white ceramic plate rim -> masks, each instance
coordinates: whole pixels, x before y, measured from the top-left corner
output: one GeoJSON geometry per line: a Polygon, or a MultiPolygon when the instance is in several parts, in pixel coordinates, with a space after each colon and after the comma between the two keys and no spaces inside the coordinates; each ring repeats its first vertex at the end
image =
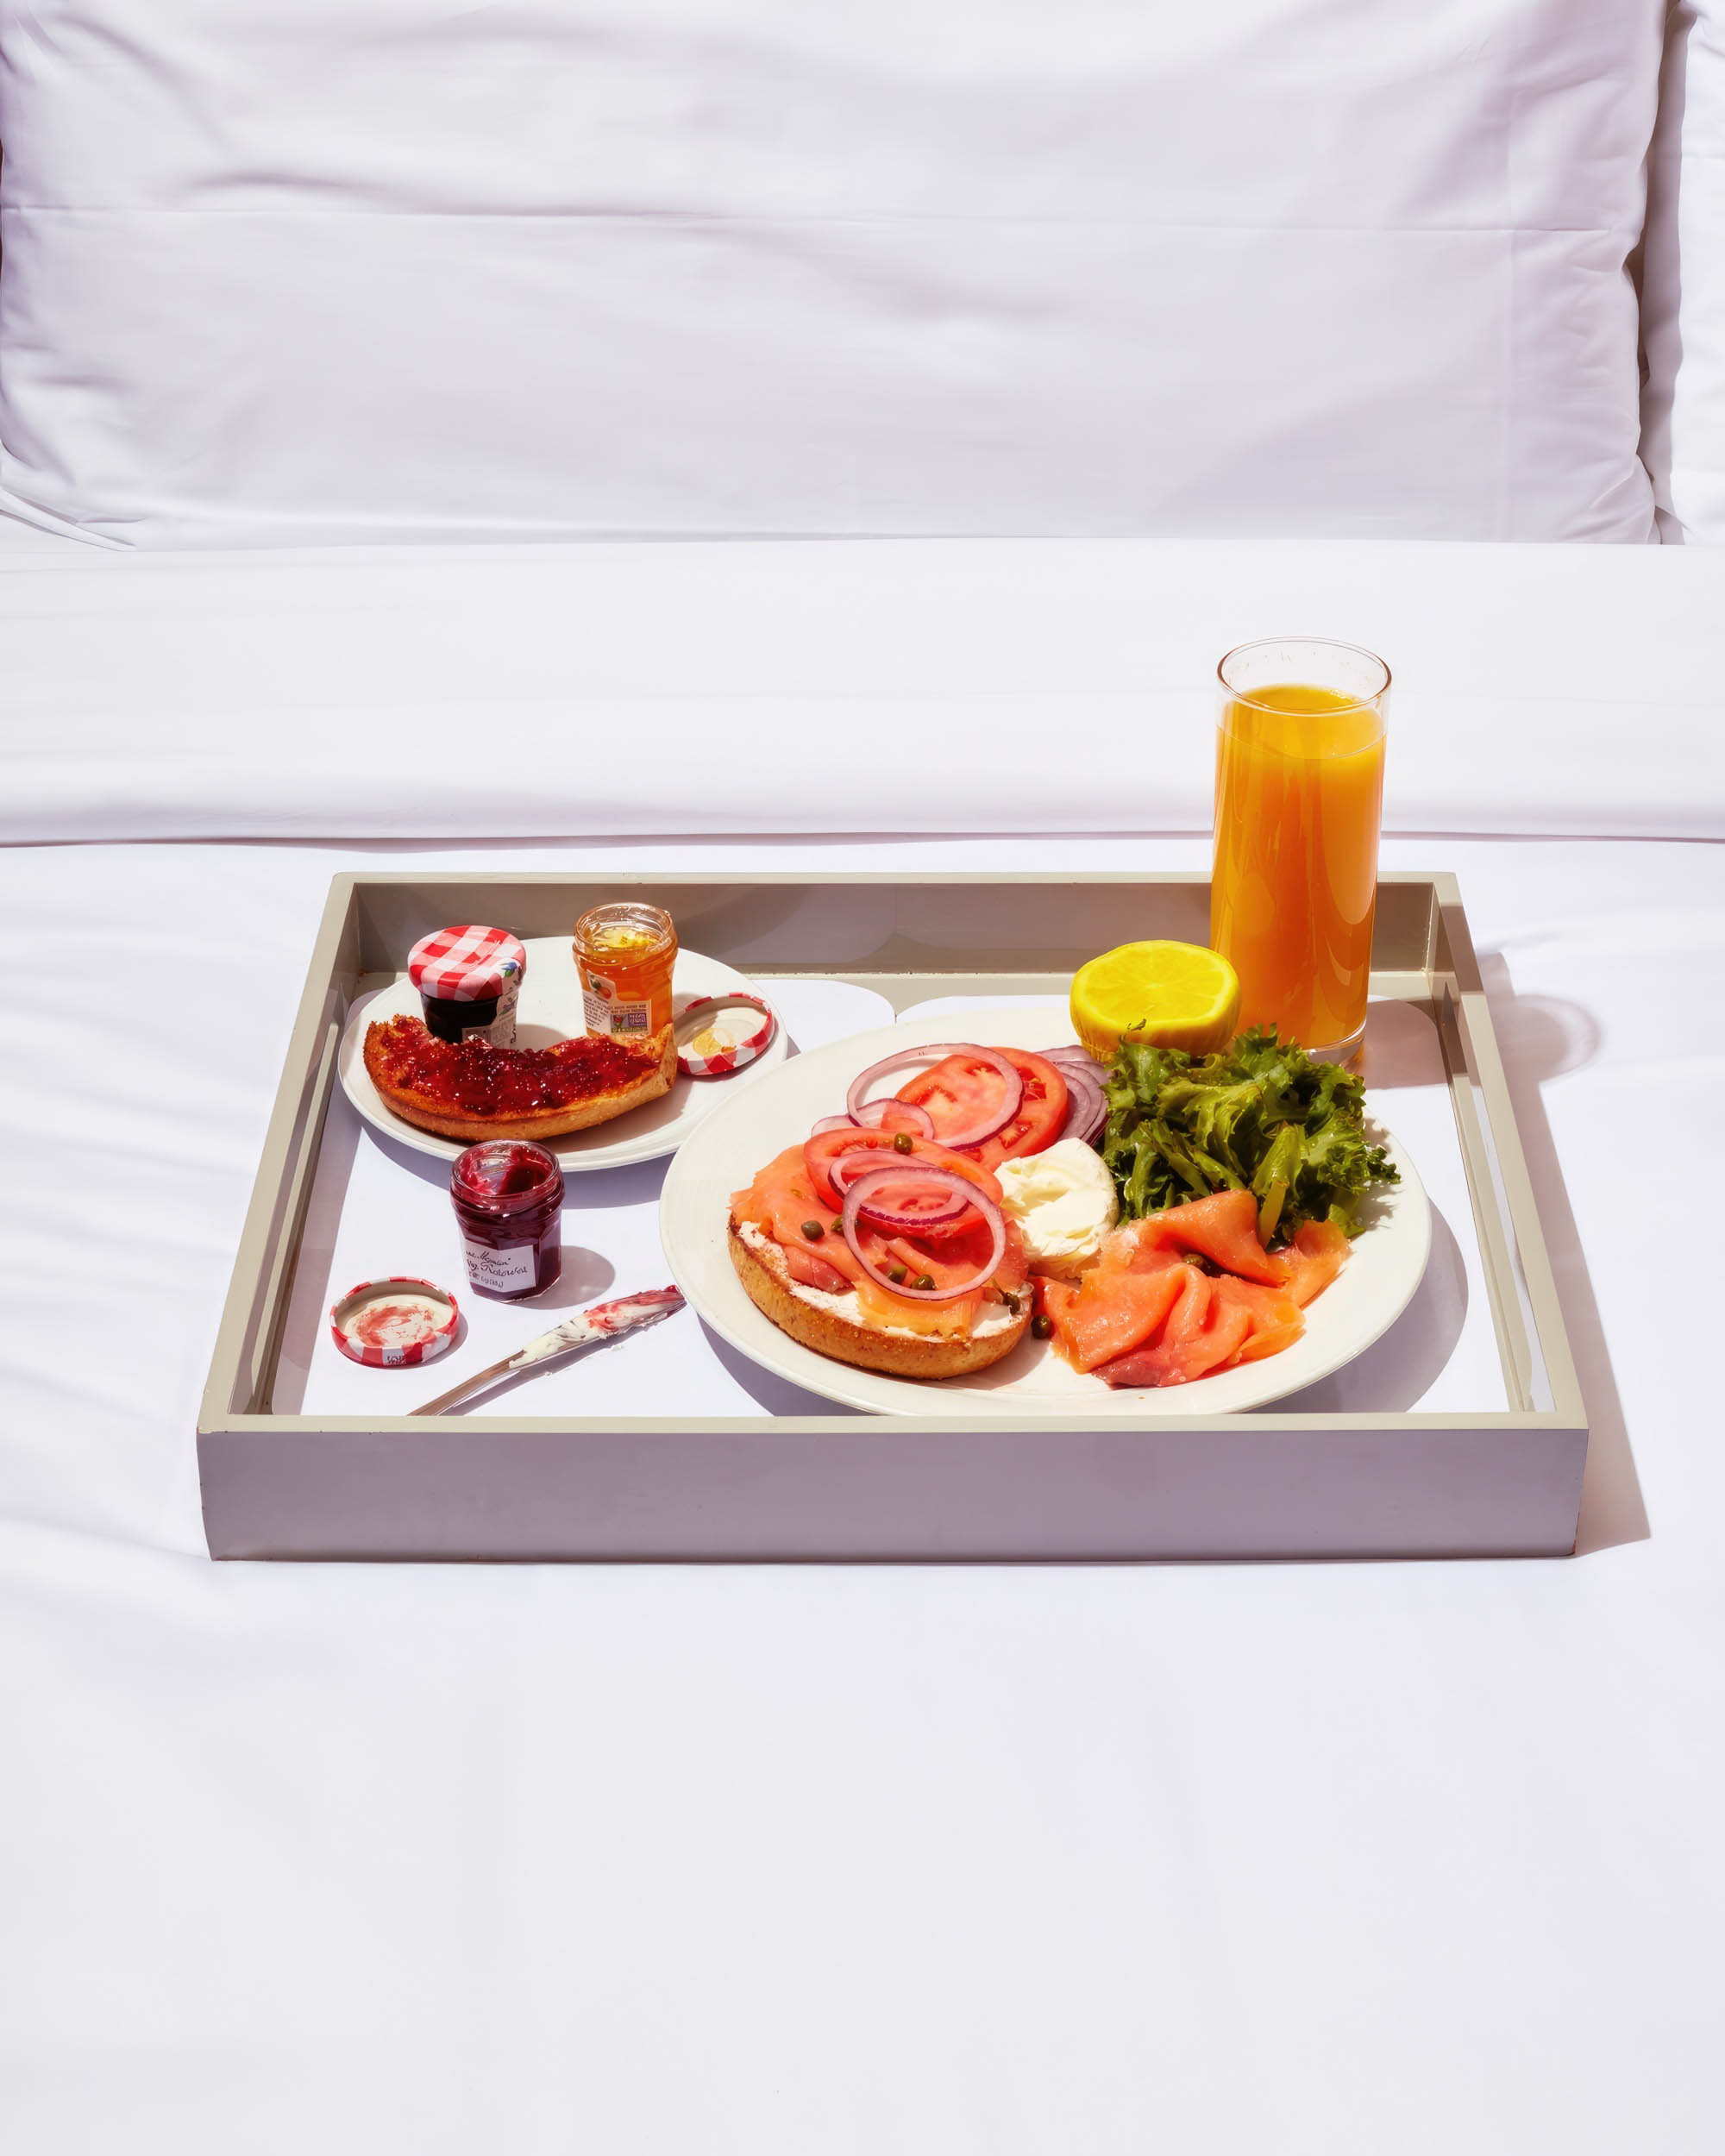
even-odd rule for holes
{"type": "MultiPolygon", "coordinates": [[[[732,1088],[750,1084],[786,1060],[789,1047],[781,1022],[767,1048],[752,1062],[719,1078],[696,1079],[677,1073],[668,1098],[681,1106],[672,1118],[631,1131],[630,1125],[659,1104],[652,1102],[608,1124],[546,1142],[567,1174],[591,1172],[656,1159],[674,1152],[732,1088]]],[[[423,1154],[453,1162],[465,1150],[467,1141],[451,1140],[418,1128],[394,1114],[379,1095],[363,1065],[365,1030],[373,1019],[422,1013],[420,998],[405,975],[354,1000],[338,1049],[338,1071],[345,1093],[363,1119],[386,1137],[423,1154]]],[[[526,940],[528,962],[522,992],[521,1022],[557,1027],[571,1036],[582,1029],[572,950],[568,937],[540,937],[526,940]]],[[[731,993],[760,995],[756,984],[723,962],[681,949],[673,981],[676,1007],[696,998],[731,993]]]]}
{"type": "Polygon", "coordinates": [[[1426,1269],[1432,1238],[1429,1203],[1415,1169],[1374,1116],[1372,1137],[1388,1149],[1403,1180],[1373,1201],[1374,1222],[1359,1238],[1342,1276],[1308,1307],[1307,1335],[1282,1354],[1177,1388],[1118,1392],[1066,1368],[1044,1344],[1026,1340],[993,1370],[969,1378],[921,1382],[854,1369],[806,1349],[771,1323],[747,1296],[731,1262],[726,1241],[727,1196],[825,1113],[841,1112],[847,1086],[861,1069],[901,1047],[959,1038],[1035,1050],[1071,1039],[1063,1005],[941,1013],[851,1037],[796,1057],[749,1094],[727,1102],[687,1139],[668,1174],[661,1199],[660,1236],[674,1278],[705,1323],[761,1367],[813,1395],[869,1412],[926,1416],[1074,1416],[1132,1420],[1239,1413],[1266,1404],[1329,1376],[1377,1340],[1408,1306],[1426,1269]]]}

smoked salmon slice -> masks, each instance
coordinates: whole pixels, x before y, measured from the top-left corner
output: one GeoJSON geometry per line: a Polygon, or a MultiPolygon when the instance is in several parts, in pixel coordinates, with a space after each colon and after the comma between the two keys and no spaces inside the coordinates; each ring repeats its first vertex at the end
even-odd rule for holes
{"type": "Polygon", "coordinates": [[[1152,1271],[1125,1271],[1101,1266],[1087,1270],[1077,1286],[1050,1277],[1041,1284],[1042,1310],[1053,1324],[1056,1348],[1074,1368],[1084,1372],[1129,1352],[1150,1338],[1174,1307],[1186,1275],[1201,1278],[1177,1259],[1152,1271]]]}
{"type": "Polygon", "coordinates": [[[798,1283],[825,1293],[844,1294],[852,1287],[852,1281],[829,1262],[811,1250],[789,1243],[781,1243],[779,1246],[782,1250],[789,1276],[798,1283]]]}
{"type": "Polygon", "coordinates": [[[1044,1285],[1044,1308],[1054,1323],[1056,1344],[1068,1361],[1118,1388],[1182,1384],[1221,1369],[1280,1353],[1303,1336],[1303,1307],[1333,1282],[1348,1257],[1349,1241],[1342,1229],[1327,1223],[1303,1225],[1285,1256],[1270,1257],[1258,1238],[1256,1206],[1250,1193],[1229,1191],[1156,1213],[1110,1238],[1077,1288],[1052,1281],[1044,1285]],[[1182,1254],[1193,1251],[1219,1270],[1212,1274],[1182,1254]]]}
{"type": "Polygon", "coordinates": [[[1217,1277],[1212,1284],[1219,1300],[1245,1309],[1250,1319],[1249,1330],[1236,1357],[1241,1363],[1261,1359],[1293,1344],[1304,1333],[1304,1320],[1289,1289],[1275,1289],[1225,1275],[1217,1277]]]}
{"type": "Polygon", "coordinates": [[[1331,1221],[1305,1223],[1298,1230],[1289,1254],[1287,1291],[1295,1303],[1304,1307],[1337,1278],[1349,1255],[1350,1241],[1344,1230],[1331,1221]]]}
{"type": "Polygon", "coordinates": [[[1179,1295],[1156,1342],[1097,1367],[1095,1373],[1113,1388],[1164,1387],[1192,1382],[1231,1362],[1245,1340],[1252,1325],[1252,1313],[1245,1305],[1224,1298],[1216,1291],[1220,1285],[1194,1267],[1181,1265],[1176,1269],[1185,1276],[1179,1295]]]}
{"type": "Polygon", "coordinates": [[[1249,1190],[1226,1190],[1147,1216],[1134,1230],[1137,1251],[1146,1258],[1171,1248],[1197,1251],[1227,1273],[1268,1286],[1282,1287],[1289,1275],[1282,1263],[1265,1251],[1258,1236],[1258,1203],[1249,1190]]]}

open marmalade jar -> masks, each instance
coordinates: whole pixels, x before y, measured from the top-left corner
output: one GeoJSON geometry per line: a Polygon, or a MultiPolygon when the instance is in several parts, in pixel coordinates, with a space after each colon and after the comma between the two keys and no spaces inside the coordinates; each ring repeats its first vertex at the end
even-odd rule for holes
{"type": "Polygon", "coordinates": [[[586,1032],[638,1045],[671,1024],[673,973],[679,944],[672,918],[661,908],[642,902],[622,900],[592,908],[576,922],[573,950],[580,979],[586,1032]]]}

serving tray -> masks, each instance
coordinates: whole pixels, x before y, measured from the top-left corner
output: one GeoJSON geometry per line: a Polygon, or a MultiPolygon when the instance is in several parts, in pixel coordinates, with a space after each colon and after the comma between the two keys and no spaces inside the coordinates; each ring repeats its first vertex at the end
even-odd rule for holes
{"type": "MultiPolygon", "coordinates": [[[[758,1375],[689,1313],[463,1413],[417,1420],[403,1374],[319,1360],[317,1318],[370,1237],[424,1269],[448,1240],[447,1200],[408,1155],[361,1131],[336,1083],[336,1048],[353,1000],[398,976],[411,943],[449,918],[494,919],[524,937],[563,934],[585,907],[626,893],[666,906],[687,943],[757,979],[800,1045],[917,1009],[1063,994],[1074,968],[1097,951],[1139,937],[1206,937],[1208,883],[1195,876],[492,876],[342,875],[334,878],[261,1160],[199,1418],[198,1451],[207,1541],[216,1557],[548,1559],[1086,1559],[1564,1554],[1574,1546],[1586,1421],[1459,893],[1446,874],[1396,874],[1379,886],[1367,1082],[1416,1085],[1426,1125],[1416,1161],[1448,1213],[1452,1293],[1416,1300],[1398,1326],[1401,1361],[1363,1360],[1355,1382],[1244,1414],[1159,1413],[1141,1422],[984,1407],[968,1416],[853,1415],[758,1375]],[[1413,1387],[1383,1379],[1429,1363],[1413,1387]]],[[[584,1178],[580,1213],[565,1213],[565,1244],[617,1270],[612,1294],[663,1282],[656,1228],[659,1169],[639,1166],[584,1178]]],[[[563,1315],[535,1304],[471,1310],[474,1366],[563,1315]]],[[[462,1374],[453,1357],[430,1372],[439,1391],[462,1374]]],[[[441,1275],[461,1294],[459,1267],[443,1254],[441,1275]]]]}

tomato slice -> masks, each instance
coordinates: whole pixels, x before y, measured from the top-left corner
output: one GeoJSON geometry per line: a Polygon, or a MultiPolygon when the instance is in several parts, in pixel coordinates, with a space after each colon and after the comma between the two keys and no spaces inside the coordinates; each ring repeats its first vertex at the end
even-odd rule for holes
{"type": "MultiPolygon", "coordinates": [[[[1070,1094],[1057,1068],[1040,1056],[1009,1047],[997,1050],[1017,1070],[1024,1086],[1018,1112],[999,1131],[978,1144],[949,1151],[951,1161],[967,1158],[991,1171],[1006,1160],[1037,1154],[1055,1142],[1066,1118],[1070,1094]]],[[[945,1131],[974,1127],[991,1106],[997,1109],[1004,1089],[1000,1075],[990,1064],[960,1052],[911,1077],[894,1097],[924,1108],[934,1122],[938,1141],[945,1131]]]]}
{"type": "MultiPolygon", "coordinates": [[[[945,1168],[975,1182],[998,1206],[1002,1200],[1001,1188],[985,1164],[968,1154],[961,1154],[919,1137],[911,1137],[908,1150],[896,1143],[894,1133],[857,1127],[819,1132],[806,1141],[803,1149],[805,1164],[815,1193],[822,1206],[835,1215],[842,1210],[842,1201],[831,1180],[831,1164],[843,1154],[860,1149],[881,1154],[881,1167],[901,1165],[911,1169],[919,1160],[945,1168]]],[[[974,1221],[975,1215],[968,1213],[963,1218],[974,1221]]]]}

